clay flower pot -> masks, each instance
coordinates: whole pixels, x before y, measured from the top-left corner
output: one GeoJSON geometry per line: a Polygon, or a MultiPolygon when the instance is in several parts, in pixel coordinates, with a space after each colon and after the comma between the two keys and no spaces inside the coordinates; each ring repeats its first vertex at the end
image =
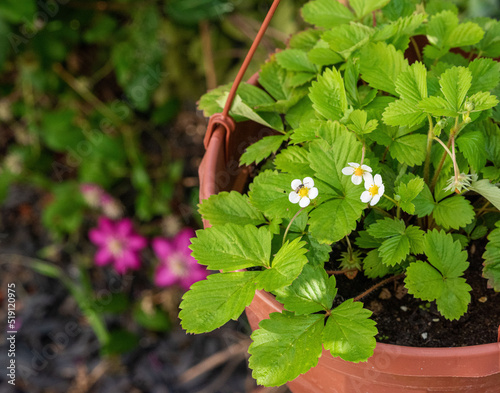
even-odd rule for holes
{"type": "MultiPolygon", "coordinates": [[[[500,343],[451,348],[426,348],[408,347],[378,343],[372,357],[365,363],[351,363],[331,356],[328,351],[324,351],[316,367],[287,384],[293,393],[394,393],[453,392],[496,393],[500,392],[500,343]]],[[[271,133],[259,124],[251,122],[237,123],[233,132],[222,126],[217,126],[206,144],[207,150],[199,169],[200,183],[200,201],[217,192],[235,190],[242,192],[246,183],[248,172],[238,165],[238,159],[248,145],[271,133]]],[[[246,313],[252,329],[257,329],[260,321],[267,318],[270,313],[282,311],[282,306],[271,295],[262,291],[258,291],[246,313]]],[[[253,76],[249,82],[255,83],[257,75],[253,76]]],[[[211,225],[205,221],[205,227],[211,225]]]]}

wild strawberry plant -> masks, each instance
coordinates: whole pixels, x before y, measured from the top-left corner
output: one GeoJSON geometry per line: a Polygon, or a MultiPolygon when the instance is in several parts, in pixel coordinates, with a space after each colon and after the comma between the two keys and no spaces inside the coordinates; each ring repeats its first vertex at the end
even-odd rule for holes
{"type": "MultiPolygon", "coordinates": [[[[499,94],[500,64],[493,59],[500,56],[500,22],[484,18],[460,22],[455,7],[441,1],[418,4],[414,1],[352,0],[349,8],[332,0],[312,0],[302,8],[303,18],[314,26],[291,37],[288,48],[271,56],[259,73],[260,88],[243,83],[230,113],[237,120],[250,119],[276,131],[249,147],[241,158],[241,165],[264,164],[245,195],[223,192],[200,203],[200,211],[213,227],[198,231],[192,242],[193,257],[216,273],[193,285],[181,304],[182,325],[191,334],[210,331],[239,316],[251,302],[256,289],[273,293],[286,311],[271,314],[252,335],[250,366],[259,384],[274,386],[290,381],[316,364],[324,348],[340,358],[355,362],[366,361],[373,353],[377,331],[370,311],[363,307],[360,296],[344,301],[337,300],[336,276],[328,276],[324,265],[332,259],[332,245],[341,249],[340,268],[350,273],[359,271],[370,278],[403,278],[408,293],[421,300],[435,302],[438,310],[446,319],[457,320],[467,312],[472,290],[463,275],[469,266],[467,250],[471,241],[485,238],[484,269],[485,284],[500,289],[500,227],[500,163],[499,94]]],[[[208,116],[220,110],[227,98],[228,85],[207,93],[199,103],[208,116]]]]}

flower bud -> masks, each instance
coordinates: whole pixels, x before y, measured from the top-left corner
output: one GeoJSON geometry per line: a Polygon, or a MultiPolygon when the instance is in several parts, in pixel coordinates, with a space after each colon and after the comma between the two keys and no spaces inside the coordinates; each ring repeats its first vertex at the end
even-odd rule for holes
{"type": "Polygon", "coordinates": [[[442,129],[443,128],[446,126],[447,122],[445,119],[442,119],[436,123],[436,127],[438,127],[442,129]]]}
{"type": "Polygon", "coordinates": [[[469,117],[471,116],[465,116],[463,120],[464,122],[464,123],[468,124],[473,120],[469,117]]]}
{"type": "Polygon", "coordinates": [[[475,108],[475,106],[473,102],[467,101],[464,105],[464,109],[469,112],[474,110],[475,108]]]}

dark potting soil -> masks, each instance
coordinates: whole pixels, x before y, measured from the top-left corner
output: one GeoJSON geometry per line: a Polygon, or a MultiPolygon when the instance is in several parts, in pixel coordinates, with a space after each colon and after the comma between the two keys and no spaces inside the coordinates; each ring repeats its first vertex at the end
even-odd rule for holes
{"type": "MultiPolygon", "coordinates": [[[[481,257],[484,251],[484,245],[475,244],[470,247],[469,258],[470,265],[464,275],[467,282],[472,288],[471,299],[467,313],[457,321],[450,321],[446,319],[438,312],[435,302],[426,302],[415,298],[406,292],[403,278],[380,287],[361,299],[365,306],[373,312],[372,318],[377,322],[378,334],[376,338],[378,342],[407,346],[422,347],[457,347],[483,344],[496,342],[499,334],[500,316],[500,294],[487,287],[487,280],[482,277],[483,261],[481,257]]],[[[354,279],[350,280],[345,275],[337,276],[338,297],[339,301],[357,296],[383,279],[372,280],[365,277],[361,272],[354,279]]]]}

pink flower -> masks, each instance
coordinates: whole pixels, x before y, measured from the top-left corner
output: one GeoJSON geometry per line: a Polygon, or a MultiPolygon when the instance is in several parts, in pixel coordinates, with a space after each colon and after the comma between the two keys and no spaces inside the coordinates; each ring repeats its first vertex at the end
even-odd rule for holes
{"type": "Polygon", "coordinates": [[[88,205],[94,208],[100,207],[101,197],[104,192],[102,188],[95,184],[91,183],[84,183],[80,185],[80,190],[85,201],[88,205]]]}
{"type": "Polygon", "coordinates": [[[131,220],[127,218],[117,221],[113,221],[105,217],[100,217],[98,221],[98,227],[90,230],[89,235],[90,240],[99,248],[95,256],[95,261],[98,266],[103,266],[112,263],[118,273],[123,274],[130,269],[135,270],[140,267],[139,251],[147,246],[147,240],[134,231],[131,220]]]}
{"type": "Polygon", "coordinates": [[[122,215],[123,211],[118,201],[107,193],[103,192],[100,199],[100,203],[103,214],[112,219],[119,219],[122,215]]]}
{"type": "Polygon", "coordinates": [[[158,286],[171,286],[177,284],[186,290],[194,283],[207,277],[207,272],[205,268],[198,264],[196,260],[191,256],[191,250],[188,248],[190,244],[190,239],[195,236],[194,230],[190,228],[186,228],[178,233],[176,237],[170,240],[162,238],[155,238],[152,242],[152,248],[159,259],[160,263],[155,272],[155,284],[158,286]]]}
{"type": "Polygon", "coordinates": [[[103,189],[99,186],[95,184],[91,183],[84,183],[80,185],[80,190],[85,201],[89,206],[95,209],[100,209],[103,214],[108,217],[115,220],[121,217],[123,212],[120,203],[103,189]]]}

